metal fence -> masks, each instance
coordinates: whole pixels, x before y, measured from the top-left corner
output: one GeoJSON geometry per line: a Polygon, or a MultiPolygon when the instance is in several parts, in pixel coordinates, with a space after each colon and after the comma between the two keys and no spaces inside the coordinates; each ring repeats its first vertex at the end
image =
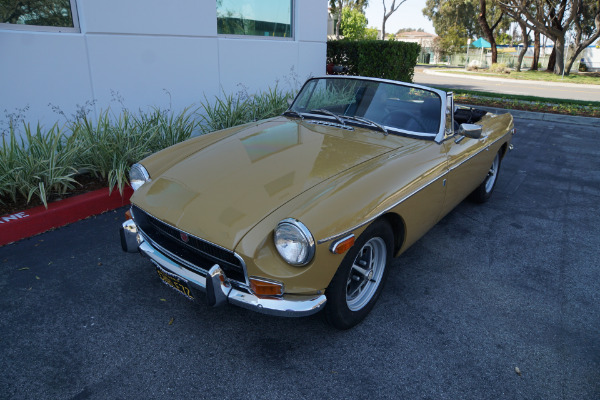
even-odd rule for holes
{"type": "MultiPolygon", "coordinates": [[[[491,53],[481,54],[480,50],[476,50],[468,54],[464,53],[460,53],[447,56],[442,62],[452,66],[459,66],[463,67],[467,65],[476,65],[481,68],[488,68],[491,64],[491,53]]],[[[518,55],[510,53],[498,53],[498,63],[506,65],[509,68],[515,68],[518,61],[518,55]]],[[[547,67],[549,55],[539,56],[538,69],[544,69],[547,67]]],[[[521,66],[521,69],[529,69],[532,63],[533,57],[526,55],[523,59],[521,66]]],[[[579,64],[577,61],[572,69],[577,70],[579,64]]]]}

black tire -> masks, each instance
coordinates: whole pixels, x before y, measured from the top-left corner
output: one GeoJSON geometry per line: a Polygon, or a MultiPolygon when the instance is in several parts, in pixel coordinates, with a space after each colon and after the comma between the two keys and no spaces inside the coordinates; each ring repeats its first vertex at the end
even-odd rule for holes
{"type": "Polygon", "coordinates": [[[393,256],[393,245],[394,241],[393,232],[388,223],[383,220],[378,220],[373,223],[359,236],[354,245],[345,256],[326,291],[327,302],[325,309],[326,320],[337,329],[349,329],[363,320],[370,312],[380,295],[389,271],[389,265],[393,256]]]}
{"type": "Polygon", "coordinates": [[[498,152],[495,157],[490,168],[486,177],[482,183],[470,194],[470,199],[477,203],[484,203],[488,201],[492,194],[496,185],[500,170],[501,162],[501,152],[498,152]]]}

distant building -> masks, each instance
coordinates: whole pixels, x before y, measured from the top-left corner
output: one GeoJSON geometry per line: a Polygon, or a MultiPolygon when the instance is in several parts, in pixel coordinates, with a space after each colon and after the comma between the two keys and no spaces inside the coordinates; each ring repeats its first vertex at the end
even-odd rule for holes
{"type": "Polygon", "coordinates": [[[432,63],[438,63],[440,60],[440,56],[438,52],[436,52],[434,44],[435,40],[438,36],[430,33],[418,31],[410,31],[408,32],[399,32],[395,34],[395,40],[406,42],[417,43],[421,46],[421,53],[418,62],[427,64],[432,63]]]}

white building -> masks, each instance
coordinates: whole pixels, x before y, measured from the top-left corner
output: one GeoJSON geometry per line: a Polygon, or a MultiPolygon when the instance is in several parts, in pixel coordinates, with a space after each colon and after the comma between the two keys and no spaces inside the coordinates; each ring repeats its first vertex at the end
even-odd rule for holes
{"type": "Polygon", "coordinates": [[[400,32],[395,35],[396,40],[405,42],[418,43],[421,47],[421,53],[418,62],[427,64],[432,63],[437,63],[440,61],[440,57],[439,53],[435,51],[435,40],[438,36],[430,33],[418,31],[410,31],[406,32],[400,32]]]}
{"type": "Polygon", "coordinates": [[[0,67],[0,122],[6,125],[9,115],[21,114],[31,123],[52,124],[62,118],[52,110],[58,107],[68,116],[74,114],[79,106],[86,105],[95,113],[110,106],[119,110],[122,105],[114,102],[118,98],[130,109],[171,106],[177,110],[198,103],[205,95],[210,99],[222,91],[229,93],[238,91],[240,83],[252,91],[273,87],[278,79],[280,88],[293,79],[303,81],[310,75],[325,74],[327,23],[327,0],[75,0],[50,0],[39,3],[54,6],[54,11],[38,10],[18,17],[10,16],[6,5],[0,4],[0,46],[2,52],[0,67]]]}

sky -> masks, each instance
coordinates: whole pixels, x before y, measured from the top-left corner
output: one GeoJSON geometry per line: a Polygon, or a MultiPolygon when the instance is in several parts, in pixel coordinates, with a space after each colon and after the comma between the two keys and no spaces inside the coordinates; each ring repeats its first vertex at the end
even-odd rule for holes
{"type": "MultiPolygon", "coordinates": [[[[386,22],[386,33],[393,33],[402,28],[415,28],[413,29],[423,28],[426,32],[436,34],[431,21],[423,15],[422,10],[425,6],[425,0],[406,0],[398,9],[386,22]]],[[[368,20],[368,26],[374,28],[381,29],[383,14],[383,9],[382,0],[369,0],[369,4],[365,10],[365,14],[368,20]]],[[[393,0],[385,0],[388,10],[393,0]]]]}

